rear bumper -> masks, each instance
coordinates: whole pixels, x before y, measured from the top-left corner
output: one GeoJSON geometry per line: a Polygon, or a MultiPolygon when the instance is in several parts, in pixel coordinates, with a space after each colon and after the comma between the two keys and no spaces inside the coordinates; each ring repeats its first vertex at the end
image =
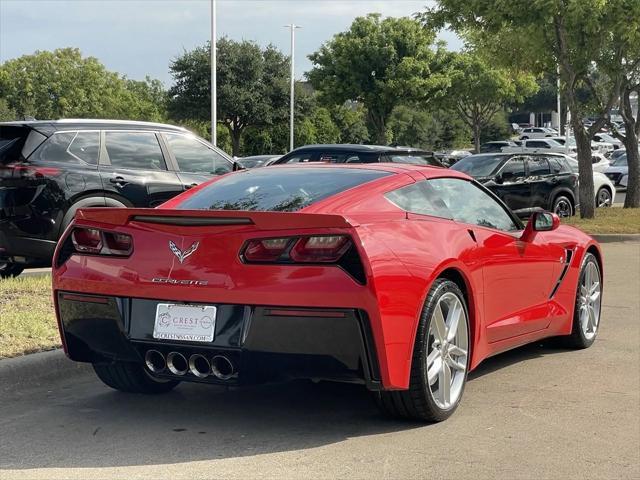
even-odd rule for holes
{"type": "Polygon", "coordinates": [[[223,381],[212,375],[202,378],[188,372],[183,375],[176,375],[165,368],[153,374],[188,381],[223,384],[247,384],[291,378],[309,378],[364,383],[369,389],[380,390],[380,373],[369,321],[365,312],[356,309],[320,308],[304,308],[219,304],[213,342],[182,342],[153,339],[156,305],[164,301],[110,296],[97,296],[58,291],[55,295],[58,317],[66,353],[72,360],[95,363],[108,363],[116,361],[143,363],[147,351],[156,350],[165,357],[174,351],[187,357],[198,354],[210,359],[217,355],[224,355],[234,364],[235,375],[223,381]]]}
{"type": "Polygon", "coordinates": [[[0,259],[9,260],[15,263],[38,267],[50,266],[51,262],[56,246],[56,242],[37,238],[21,237],[12,235],[5,230],[0,222],[0,259]]]}

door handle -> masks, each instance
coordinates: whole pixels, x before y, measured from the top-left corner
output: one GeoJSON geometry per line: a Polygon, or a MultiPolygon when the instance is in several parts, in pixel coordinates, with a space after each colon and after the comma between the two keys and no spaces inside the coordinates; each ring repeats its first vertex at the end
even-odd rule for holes
{"type": "Polygon", "coordinates": [[[198,183],[193,183],[189,184],[184,184],[183,186],[185,190],[187,190],[194,187],[198,185],[198,183]]]}
{"type": "Polygon", "coordinates": [[[121,187],[125,186],[128,182],[122,177],[121,176],[117,176],[109,179],[109,182],[116,185],[117,187],[121,187]]]}

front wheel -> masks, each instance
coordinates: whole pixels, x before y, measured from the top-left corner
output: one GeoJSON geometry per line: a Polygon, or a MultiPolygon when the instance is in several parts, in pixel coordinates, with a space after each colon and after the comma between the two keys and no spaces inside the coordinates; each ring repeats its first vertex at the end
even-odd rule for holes
{"type": "Polygon", "coordinates": [[[154,394],[165,393],[176,387],[180,381],[159,379],[151,376],[142,365],[134,363],[122,362],[115,362],[111,364],[93,364],[94,371],[103,383],[112,388],[124,392],[131,393],[154,394]]]}
{"type": "Polygon", "coordinates": [[[572,332],[568,337],[562,337],[567,347],[582,349],[590,347],[594,342],[600,326],[602,283],[599,265],[594,255],[587,252],[583,261],[579,277],[575,303],[572,332]]]}
{"type": "Polygon", "coordinates": [[[598,191],[596,197],[596,207],[610,207],[612,204],[612,196],[610,190],[602,186],[598,191]]]}
{"type": "Polygon", "coordinates": [[[434,282],[423,308],[418,327],[414,348],[409,389],[404,391],[388,391],[376,392],[377,403],[386,414],[393,416],[437,422],[447,419],[457,408],[461,399],[466,382],[469,356],[469,331],[467,307],[463,294],[457,284],[447,279],[439,279],[434,282]]]}

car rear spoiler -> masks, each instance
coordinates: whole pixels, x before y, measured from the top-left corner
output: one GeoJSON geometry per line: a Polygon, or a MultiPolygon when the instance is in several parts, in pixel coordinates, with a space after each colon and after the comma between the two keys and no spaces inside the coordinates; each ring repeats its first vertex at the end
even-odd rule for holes
{"type": "Polygon", "coordinates": [[[356,226],[343,216],[292,212],[265,212],[243,211],[213,210],[188,210],[137,208],[92,208],[88,209],[79,209],[74,217],[78,220],[83,220],[118,226],[123,226],[132,222],[184,226],[246,225],[254,225],[260,229],[330,228],[346,228],[356,226]]]}

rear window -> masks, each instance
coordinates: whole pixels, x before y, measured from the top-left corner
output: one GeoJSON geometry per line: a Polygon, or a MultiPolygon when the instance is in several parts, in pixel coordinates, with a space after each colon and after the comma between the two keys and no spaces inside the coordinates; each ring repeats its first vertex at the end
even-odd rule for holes
{"type": "Polygon", "coordinates": [[[244,171],[224,177],[196,193],[180,204],[177,208],[184,209],[232,210],[251,211],[270,211],[291,212],[299,210],[321,200],[362,184],[387,176],[392,173],[374,170],[339,168],[295,167],[293,168],[268,168],[244,171]]]}
{"type": "Polygon", "coordinates": [[[4,164],[18,161],[22,161],[28,157],[32,152],[46,137],[27,127],[10,125],[0,125],[0,164],[4,164]]]}
{"type": "Polygon", "coordinates": [[[441,166],[443,165],[432,156],[416,153],[389,153],[384,156],[382,161],[395,163],[417,165],[422,165],[441,166]]]}

